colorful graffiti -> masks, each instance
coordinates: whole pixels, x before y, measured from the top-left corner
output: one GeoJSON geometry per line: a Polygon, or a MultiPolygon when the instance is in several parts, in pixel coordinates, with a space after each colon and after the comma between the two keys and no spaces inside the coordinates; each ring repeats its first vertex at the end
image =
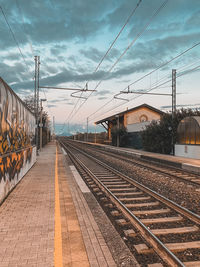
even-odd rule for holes
{"type": "Polygon", "coordinates": [[[0,157],[0,184],[2,179],[4,179],[5,182],[6,180],[6,176],[8,176],[9,181],[10,181],[16,177],[18,181],[19,177],[19,174],[24,165],[31,162],[32,158],[32,147],[28,147],[30,148],[16,152],[13,152],[5,156],[0,157]]]}
{"type": "Polygon", "coordinates": [[[0,77],[0,184],[3,178],[5,182],[7,177],[10,181],[16,177],[20,172],[23,167],[23,165],[31,161],[32,153],[32,145],[34,144],[35,124],[35,118],[33,114],[28,110],[20,99],[4,81],[0,77]]]}

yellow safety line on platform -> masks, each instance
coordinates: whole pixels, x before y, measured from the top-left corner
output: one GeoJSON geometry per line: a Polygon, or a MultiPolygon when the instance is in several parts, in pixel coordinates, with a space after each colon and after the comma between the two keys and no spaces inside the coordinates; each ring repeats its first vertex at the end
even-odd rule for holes
{"type": "Polygon", "coordinates": [[[59,191],[58,172],[58,159],[57,146],[56,148],[56,152],[55,169],[55,230],[54,249],[54,266],[57,267],[63,267],[63,263],[62,258],[63,260],[62,253],[62,242],[61,225],[60,206],[59,191]]]}

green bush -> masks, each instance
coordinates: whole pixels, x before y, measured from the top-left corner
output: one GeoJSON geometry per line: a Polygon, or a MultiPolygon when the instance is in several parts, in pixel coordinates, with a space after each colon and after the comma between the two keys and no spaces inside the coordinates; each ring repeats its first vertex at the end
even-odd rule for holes
{"type": "Polygon", "coordinates": [[[161,117],[160,122],[152,121],[150,125],[146,126],[146,128],[141,134],[142,138],[142,142],[144,150],[152,152],[160,153],[165,154],[170,154],[172,151],[173,147],[177,140],[177,128],[180,121],[184,118],[190,116],[200,116],[200,111],[196,109],[197,110],[187,109],[180,109],[182,110],[177,110],[175,114],[174,113],[174,117],[172,120],[172,114],[170,113],[166,113],[161,117]]]}

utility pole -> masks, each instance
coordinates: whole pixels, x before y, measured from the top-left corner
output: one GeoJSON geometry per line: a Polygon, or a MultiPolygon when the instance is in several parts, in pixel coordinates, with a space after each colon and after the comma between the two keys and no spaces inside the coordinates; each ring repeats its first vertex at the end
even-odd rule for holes
{"type": "Polygon", "coordinates": [[[34,108],[35,118],[36,116],[36,98],[37,92],[36,94],[37,88],[37,56],[34,57],[35,63],[35,69],[34,84],[34,89],[35,87],[34,94],[34,108]]]}
{"type": "Polygon", "coordinates": [[[53,140],[55,137],[55,117],[53,115],[53,140]]]}
{"type": "Polygon", "coordinates": [[[88,143],[88,116],[87,119],[87,131],[86,140],[88,143]]]}
{"type": "Polygon", "coordinates": [[[176,69],[172,69],[172,155],[176,154],[175,153],[174,148],[174,128],[173,130],[174,126],[173,128],[175,114],[176,112],[176,69]]]}
{"type": "Polygon", "coordinates": [[[42,149],[42,138],[43,136],[42,131],[43,127],[42,118],[42,112],[43,108],[42,105],[42,101],[46,101],[46,99],[40,99],[40,121],[39,125],[40,129],[40,153],[42,149]]]}
{"type": "Polygon", "coordinates": [[[119,127],[120,129],[119,124],[119,115],[115,116],[117,117],[117,129],[118,127],[117,136],[117,147],[119,147],[120,140],[119,139],[120,135],[119,137],[119,127]]]}
{"type": "Polygon", "coordinates": [[[96,122],[95,124],[95,145],[96,143],[96,122]]]}
{"type": "Polygon", "coordinates": [[[42,149],[42,126],[43,128],[42,121],[42,108],[43,110],[42,105],[42,100],[40,100],[40,105],[41,103],[40,108],[40,121],[39,125],[40,129],[40,153],[42,149]]]}
{"type": "Polygon", "coordinates": [[[174,115],[176,111],[176,69],[172,69],[172,116],[174,119],[174,115]]]}
{"type": "Polygon", "coordinates": [[[35,56],[35,85],[34,102],[35,113],[36,121],[36,133],[35,131],[36,137],[36,146],[37,156],[38,154],[39,137],[38,131],[38,127],[39,117],[38,119],[39,113],[39,70],[40,58],[39,56],[35,56]]]}

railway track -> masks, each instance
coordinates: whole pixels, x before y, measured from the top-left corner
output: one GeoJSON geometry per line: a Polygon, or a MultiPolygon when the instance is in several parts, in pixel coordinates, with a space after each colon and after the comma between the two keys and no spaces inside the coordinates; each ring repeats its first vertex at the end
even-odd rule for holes
{"type": "MultiPolygon", "coordinates": [[[[173,177],[177,179],[197,186],[200,187],[200,175],[195,174],[185,170],[181,170],[175,167],[171,166],[169,167],[165,165],[147,161],[148,160],[141,159],[139,160],[131,158],[128,157],[123,155],[117,154],[111,151],[107,151],[103,150],[103,153],[107,155],[111,156],[126,162],[126,163],[130,163],[140,168],[150,170],[154,172],[158,172],[158,173],[173,177]]],[[[101,149],[93,148],[86,148],[88,149],[92,149],[93,151],[97,151],[102,152],[102,150],[101,149]]]]}
{"type": "Polygon", "coordinates": [[[200,216],[197,215],[153,191],[141,184],[116,170],[69,143],[66,144],[60,143],[67,151],[71,159],[89,186],[100,200],[106,207],[110,207],[111,213],[116,223],[120,225],[123,233],[129,242],[129,246],[143,266],[150,266],[158,263],[162,266],[200,266],[200,216]]]}

